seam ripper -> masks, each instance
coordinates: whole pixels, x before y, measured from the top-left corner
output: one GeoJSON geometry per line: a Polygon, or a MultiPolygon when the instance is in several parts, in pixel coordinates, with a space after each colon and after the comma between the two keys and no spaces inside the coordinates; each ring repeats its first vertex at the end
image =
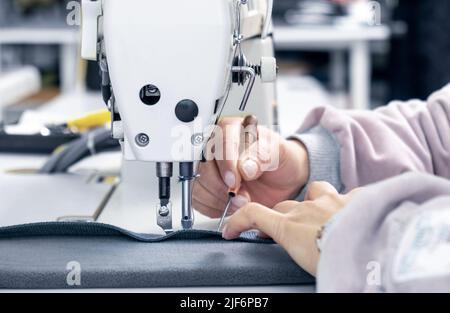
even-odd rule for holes
{"type": "MultiPolygon", "coordinates": [[[[258,119],[252,115],[248,115],[243,121],[242,126],[244,131],[243,136],[244,134],[244,147],[242,147],[242,141],[240,146],[239,153],[243,152],[256,142],[258,141],[258,119]]],[[[226,218],[231,207],[233,198],[237,196],[239,189],[228,189],[228,200],[223,214],[220,220],[218,228],[218,232],[221,232],[223,226],[226,218]]]]}

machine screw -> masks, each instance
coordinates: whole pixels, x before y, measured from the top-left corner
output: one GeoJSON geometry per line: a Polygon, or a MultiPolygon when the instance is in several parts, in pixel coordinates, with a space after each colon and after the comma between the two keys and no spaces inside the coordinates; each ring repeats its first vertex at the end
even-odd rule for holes
{"type": "Polygon", "coordinates": [[[149,136],[147,134],[141,133],[137,135],[135,139],[137,145],[141,147],[145,147],[149,144],[150,140],[149,136]]]}
{"type": "Polygon", "coordinates": [[[204,142],[204,138],[203,134],[200,133],[196,133],[198,134],[194,134],[191,138],[191,141],[193,145],[197,146],[202,144],[204,142]]]}
{"type": "Polygon", "coordinates": [[[161,206],[159,209],[159,215],[163,217],[167,217],[169,215],[170,211],[168,207],[166,206],[161,206]]]}

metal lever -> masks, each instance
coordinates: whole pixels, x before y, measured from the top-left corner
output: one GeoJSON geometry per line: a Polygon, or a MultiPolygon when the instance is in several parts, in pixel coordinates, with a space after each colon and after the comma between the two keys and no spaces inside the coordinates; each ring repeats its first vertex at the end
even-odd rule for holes
{"type": "Polygon", "coordinates": [[[241,104],[239,108],[240,111],[245,111],[247,104],[254,86],[256,78],[256,74],[255,70],[251,67],[247,66],[234,66],[236,67],[232,67],[232,72],[234,73],[247,75],[248,81],[247,85],[241,104]]]}
{"type": "MultiPolygon", "coordinates": [[[[236,48],[237,55],[235,57],[234,65],[231,70],[235,77],[234,82],[240,85],[244,85],[247,79],[248,80],[245,92],[239,108],[240,111],[245,111],[247,105],[255,83],[256,75],[260,75],[263,82],[273,82],[276,78],[277,69],[275,58],[262,58],[260,65],[255,65],[248,63],[242,49],[242,44],[243,36],[241,32],[241,7],[247,4],[248,0],[237,0],[236,11],[236,24],[234,32],[234,44],[236,48]]],[[[267,0],[267,7],[266,18],[262,33],[262,39],[268,36],[271,20],[271,16],[273,8],[273,0],[267,0]]]]}

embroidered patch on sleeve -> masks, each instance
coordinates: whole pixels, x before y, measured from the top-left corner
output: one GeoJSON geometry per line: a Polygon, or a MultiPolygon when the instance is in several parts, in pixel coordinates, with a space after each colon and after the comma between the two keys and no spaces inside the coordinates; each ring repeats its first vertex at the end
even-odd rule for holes
{"type": "Polygon", "coordinates": [[[414,280],[430,278],[441,276],[450,275],[450,209],[446,210],[435,210],[422,213],[411,221],[407,227],[400,244],[399,249],[394,260],[393,275],[393,280],[398,283],[402,283],[414,280]]]}

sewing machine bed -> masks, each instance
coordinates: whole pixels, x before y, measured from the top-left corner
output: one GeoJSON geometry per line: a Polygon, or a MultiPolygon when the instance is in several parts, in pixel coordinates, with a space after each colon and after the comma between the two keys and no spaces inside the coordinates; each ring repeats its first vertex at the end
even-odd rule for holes
{"type": "Polygon", "coordinates": [[[170,239],[162,242],[144,243],[122,236],[36,236],[32,237],[16,237],[0,239],[0,289],[52,289],[95,288],[142,288],[167,287],[232,286],[300,285],[313,283],[313,278],[300,269],[280,246],[273,244],[266,244],[242,242],[225,242],[219,238],[187,239],[170,239]],[[81,268],[81,286],[71,286],[66,282],[71,270],[69,262],[77,262],[81,268]]]}

